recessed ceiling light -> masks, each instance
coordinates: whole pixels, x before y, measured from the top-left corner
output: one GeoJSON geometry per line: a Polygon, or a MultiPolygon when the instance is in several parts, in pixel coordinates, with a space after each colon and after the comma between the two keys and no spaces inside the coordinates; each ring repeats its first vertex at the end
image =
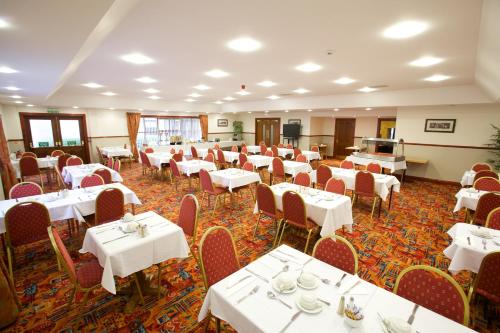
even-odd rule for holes
{"type": "Polygon", "coordinates": [[[18,100],[13,103],[19,104],[23,104],[25,102],[21,101],[18,100]]]}
{"type": "Polygon", "coordinates": [[[436,75],[433,75],[424,79],[425,81],[436,82],[442,81],[446,80],[450,78],[450,76],[443,75],[439,74],[434,74],[436,75]]]}
{"type": "Polygon", "coordinates": [[[337,112],[339,111],[339,108],[334,108],[334,111],[337,112]]]}
{"type": "Polygon", "coordinates": [[[141,108],[139,109],[137,110],[139,111],[143,111],[143,109],[141,108]]]}
{"type": "Polygon", "coordinates": [[[12,91],[17,91],[21,90],[20,88],[13,86],[12,86],[3,87],[7,90],[12,91]]]}
{"type": "Polygon", "coordinates": [[[236,114],[236,112],[233,112],[233,114],[236,114]]]}
{"type": "Polygon", "coordinates": [[[0,73],[7,74],[17,73],[18,71],[6,66],[0,66],[0,73]]]}
{"type": "Polygon", "coordinates": [[[34,107],[34,105],[32,104],[27,104],[27,107],[34,107]]]}
{"type": "Polygon", "coordinates": [[[93,82],[89,82],[81,85],[89,88],[95,89],[103,87],[103,85],[93,82]]]}
{"type": "Polygon", "coordinates": [[[306,111],[311,112],[312,112],[312,109],[309,109],[306,111]]]}
{"type": "Polygon", "coordinates": [[[367,111],[371,111],[373,109],[369,107],[364,109],[367,111]]]}
{"type": "Polygon", "coordinates": [[[15,99],[19,99],[23,97],[19,95],[11,95],[10,97],[15,99]]]}
{"type": "Polygon", "coordinates": [[[248,112],[246,113],[251,114],[253,112],[248,112]]]}
{"type": "Polygon", "coordinates": [[[284,110],[285,113],[288,113],[290,111],[288,110],[284,110]]]}
{"type": "Polygon", "coordinates": [[[188,95],[189,96],[195,98],[201,97],[204,96],[200,94],[195,92],[188,95]]]}
{"type": "Polygon", "coordinates": [[[154,94],[159,92],[159,90],[153,88],[149,88],[144,90],[143,91],[150,94],[154,94]]]}
{"type": "Polygon", "coordinates": [[[295,90],[292,91],[299,94],[304,94],[310,92],[310,91],[304,88],[299,88],[295,90]]]}
{"type": "Polygon", "coordinates": [[[111,107],[112,108],[107,108],[110,110],[115,110],[115,108],[111,107]]]}
{"type": "Polygon", "coordinates": [[[384,37],[394,39],[403,39],[412,37],[417,35],[427,30],[428,26],[427,22],[415,21],[402,21],[391,26],[385,29],[383,32],[384,37]]]}
{"type": "Polygon", "coordinates": [[[212,69],[212,70],[205,72],[205,75],[215,78],[220,78],[225,77],[229,75],[228,73],[219,69],[212,69]]]}
{"type": "Polygon", "coordinates": [[[197,100],[190,98],[185,99],[186,102],[194,102],[197,100]]]}
{"type": "Polygon", "coordinates": [[[168,109],[166,109],[162,111],[166,112],[170,112],[169,111],[168,109]]]}
{"type": "Polygon", "coordinates": [[[256,84],[263,87],[271,87],[276,85],[276,83],[272,81],[267,80],[263,81],[256,84]]]}
{"type": "Polygon", "coordinates": [[[338,79],[333,81],[334,83],[339,84],[345,85],[350,84],[354,82],[355,82],[355,80],[348,77],[342,77],[338,79]]]}
{"type": "Polygon", "coordinates": [[[156,100],[161,99],[161,97],[154,95],[150,95],[152,96],[148,96],[149,99],[156,100]]]}
{"type": "Polygon", "coordinates": [[[411,67],[412,66],[421,67],[427,67],[435,65],[442,62],[443,60],[444,59],[429,56],[425,56],[410,62],[411,67]]]}
{"type": "Polygon", "coordinates": [[[224,97],[223,100],[230,101],[236,100],[237,99],[231,96],[226,96],[228,97],[224,97]]]}
{"type": "Polygon", "coordinates": [[[142,83],[153,83],[157,82],[157,80],[147,76],[143,76],[145,77],[141,77],[136,79],[135,80],[142,83]]]}
{"type": "Polygon", "coordinates": [[[71,107],[74,109],[78,109],[80,107],[76,106],[71,107]]]}
{"type": "Polygon", "coordinates": [[[267,98],[273,100],[279,99],[280,97],[276,95],[270,95],[272,96],[268,96],[267,98]]]}
{"type": "Polygon", "coordinates": [[[242,96],[250,95],[251,93],[245,90],[241,90],[235,93],[238,94],[242,96]]]}
{"type": "Polygon", "coordinates": [[[268,109],[267,111],[266,109],[265,113],[269,113],[268,109]]]}
{"type": "Polygon", "coordinates": [[[11,26],[10,23],[3,19],[0,19],[0,29],[9,28],[11,26]]]}
{"type": "Polygon", "coordinates": [[[219,100],[218,100],[213,103],[218,104],[220,104],[218,105],[225,103],[219,100]]]}
{"type": "Polygon", "coordinates": [[[314,72],[319,70],[323,67],[315,63],[309,62],[306,63],[302,64],[295,67],[298,70],[304,72],[314,72]]]}
{"type": "Polygon", "coordinates": [[[130,63],[140,65],[153,63],[154,61],[153,59],[140,53],[135,52],[137,53],[132,53],[122,56],[121,59],[130,63]]]}
{"type": "Polygon", "coordinates": [[[206,90],[210,89],[212,88],[208,86],[203,84],[198,84],[200,85],[194,86],[195,89],[203,91],[206,90]]]}
{"type": "Polygon", "coordinates": [[[116,94],[116,93],[109,91],[101,93],[102,95],[109,96],[115,96],[116,94]]]}
{"type": "Polygon", "coordinates": [[[257,50],[261,48],[262,47],[262,43],[252,38],[246,37],[241,37],[243,38],[238,38],[230,41],[227,43],[227,47],[239,52],[252,52],[257,50]]]}
{"type": "Polygon", "coordinates": [[[372,88],[367,86],[364,87],[357,90],[363,92],[367,93],[372,92],[377,90],[376,88],[372,88]]]}

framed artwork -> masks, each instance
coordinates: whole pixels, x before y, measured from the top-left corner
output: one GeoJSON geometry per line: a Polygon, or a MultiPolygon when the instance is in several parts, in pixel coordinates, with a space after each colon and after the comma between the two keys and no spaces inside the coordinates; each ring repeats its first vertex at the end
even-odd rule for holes
{"type": "Polygon", "coordinates": [[[288,122],[288,124],[299,124],[300,126],[301,122],[301,119],[289,119],[288,122]]]}
{"type": "Polygon", "coordinates": [[[426,119],[425,126],[425,132],[429,132],[450,133],[454,133],[455,129],[456,121],[456,119],[426,119]]]}
{"type": "Polygon", "coordinates": [[[228,119],[218,119],[217,122],[217,126],[220,127],[228,127],[228,119]]]}

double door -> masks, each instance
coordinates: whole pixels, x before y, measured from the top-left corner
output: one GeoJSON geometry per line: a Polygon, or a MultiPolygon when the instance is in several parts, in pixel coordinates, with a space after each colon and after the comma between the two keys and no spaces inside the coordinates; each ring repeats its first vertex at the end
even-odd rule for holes
{"type": "Polygon", "coordinates": [[[268,148],[273,145],[278,145],[280,142],[280,118],[255,118],[255,127],[256,131],[255,140],[255,144],[258,145],[263,140],[268,148]]]}
{"type": "Polygon", "coordinates": [[[335,118],[335,128],[334,139],[335,137],[334,146],[334,156],[343,160],[347,154],[348,156],[350,152],[347,152],[345,148],[349,147],[354,145],[355,125],[355,119],[343,118],[335,118]]]}

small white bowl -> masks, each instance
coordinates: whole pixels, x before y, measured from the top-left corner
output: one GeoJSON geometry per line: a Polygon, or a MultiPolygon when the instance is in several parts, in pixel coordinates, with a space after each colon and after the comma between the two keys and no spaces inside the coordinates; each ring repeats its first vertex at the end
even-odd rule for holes
{"type": "Polygon", "coordinates": [[[346,316],[345,317],[345,321],[349,327],[356,328],[361,326],[364,319],[364,318],[357,320],[352,319],[346,316]]]}

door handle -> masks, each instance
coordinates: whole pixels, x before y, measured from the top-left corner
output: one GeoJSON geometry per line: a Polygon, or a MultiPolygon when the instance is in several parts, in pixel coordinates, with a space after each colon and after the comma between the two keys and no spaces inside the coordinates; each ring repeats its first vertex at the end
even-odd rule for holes
{"type": "Polygon", "coordinates": [[[33,144],[34,143],[30,142],[30,148],[33,148],[33,144]]]}

